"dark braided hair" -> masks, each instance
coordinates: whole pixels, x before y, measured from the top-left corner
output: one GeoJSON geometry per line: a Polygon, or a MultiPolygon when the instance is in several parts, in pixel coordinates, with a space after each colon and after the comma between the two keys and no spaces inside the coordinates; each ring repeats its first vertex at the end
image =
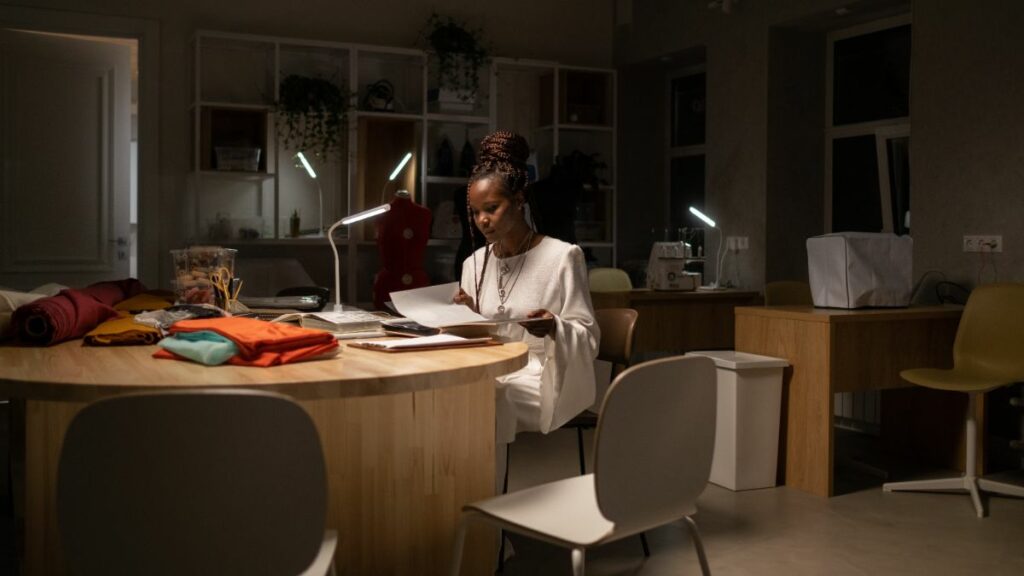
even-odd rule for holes
{"type": "Polygon", "coordinates": [[[505,188],[506,194],[511,195],[521,191],[525,192],[528,184],[527,161],[530,151],[526,139],[515,133],[505,130],[499,130],[485,137],[481,142],[478,162],[474,166],[469,179],[469,186],[479,180],[490,177],[495,177],[501,180],[505,188]]]}

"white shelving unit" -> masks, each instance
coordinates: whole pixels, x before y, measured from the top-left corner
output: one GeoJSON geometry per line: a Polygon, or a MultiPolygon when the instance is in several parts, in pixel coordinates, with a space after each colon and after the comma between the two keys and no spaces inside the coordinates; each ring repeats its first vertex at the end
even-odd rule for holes
{"type": "MultiPolygon", "coordinates": [[[[436,282],[449,279],[460,234],[452,195],[463,187],[483,136],[499,127],[520,131],[535,149],[540,176],[548,175],[557,158],[574,152],[596,156],[606,167],[596,173],[601,185],[582,194],[575,214],[577,238],[601,266],[615,264],[616,142],[615,71],[564,66],[557,63],[497,58],[482,75],[474,103],[428,101],[433,87],[430,55],[423,50],[204,31],[194,35],[194,89],[191,110],[193,155],[187,203],[190,241],[238,245],[255,254],[263,247],[292,245],[298,250],[320,249],[328,243],[319,233],[321,193],[325,228],[342,216],[388,201],[397,189],[408,189],[416,201],[431,209],[435,220],[428,252],[428,269],[436,282]],[[328,79],[351,97],[346,129],[332,158],[313,161],[319,178],[312,180],[279,141],[275,108],[282,79],[291,74],[328,79]],[[216,156],[217,148],[260,149],[259,163],[244,171],[223,170],[216,156]],[[414,158],[395,182],[387,182],[388,175],[407,150],[414,158]],[[393,100],[369,102],[368,88],[387,84],[393,100]],[[300,237],[290,237],[288,218],[296,210],[300,216],[300,237]]],[[[350,274],[354,270],[376,270],[377,258],[373,224],[355,226],[336,239],[342,252],[346,299],[357,303],[371,300],[372,274],[350,274]]]]}

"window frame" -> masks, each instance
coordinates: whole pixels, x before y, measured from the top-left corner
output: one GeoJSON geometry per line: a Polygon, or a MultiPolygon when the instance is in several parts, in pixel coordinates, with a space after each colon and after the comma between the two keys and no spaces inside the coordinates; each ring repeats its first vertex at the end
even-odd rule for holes
{"type": "Polygon", "coordinates": [[[912,24],[911,14],[904,14],[830,32],[826,36],[826,91],[824,194],[824,229],[827,234],[833,232],[833,149],[835,140],[858,136],[874,136],[875,140],[883,227],[882,232],[894,232],[894,225],[891,205],[890,172],[886,144],[889,139],[911,137],[911,117],[907,116],[834,126],[834,50],[837,41],[912,24]]]}

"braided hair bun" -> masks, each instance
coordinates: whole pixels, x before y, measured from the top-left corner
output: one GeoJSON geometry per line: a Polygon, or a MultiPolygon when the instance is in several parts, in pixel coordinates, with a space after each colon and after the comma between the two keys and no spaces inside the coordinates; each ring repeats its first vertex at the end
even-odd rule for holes
{"type": "Polygon", "coordinates": [[[525,138],[515,133],[505,130],[499,130],[485,137],[481,142],[479,158],[472,171],[470,178],[470,184],[486,177],[498,176],[504,183],[509,194],[525,190],[528,183],[527,164],[527,159],[530,153],[529,146],[525,138]]]}

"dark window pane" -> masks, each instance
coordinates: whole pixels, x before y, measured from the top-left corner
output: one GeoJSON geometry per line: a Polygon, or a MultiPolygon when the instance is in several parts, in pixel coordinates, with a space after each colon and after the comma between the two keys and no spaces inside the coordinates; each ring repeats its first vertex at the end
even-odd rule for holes
{"type": "Polygon", "coordinates": [[[850,231],[880,232],[882,228],[881,207],[875,139],[873,135],[837,139],[833,140],[832,179],[832,232],[850,231]]]}
{"type": "MultiPolygon", "coordinates": [[[[705,159],[704,155],[671,158],[670,166],[670,227],[670,235],[668,239],[684,239],[678,237],[679,229],[684,228],[692,229],[705,227],[704,223],[689,213],[689,207],[694,206],[703,211],[704,207],[704,201],[705,159]]],[[[694,255],[702,241],[702,235],[696,238],[690,237],[685,240],[693,244],[694,255]]]]}
{"type": "Polygon", "coordinates": [[[906,220],[910,207],[909,136],[887,140],[887,151],[889,167],[889,180],[891,199],[891,208],[893,216],[894,232],[901,235],[910,233],[906,220]]]}
{"type": "Polygon", "coordinates": [[[675,147],[705,144],[705,91],[706,77],[704,73],[672,79],[671,85],[670,103],[671,109],[671,146],[675,147]]]}
{"type": "Polygon", "coordinates": [[[910,25],[906,25],[834,42],[833,124],[837,125],[909,116],[910,55],[911,43],[910,25]]]}

